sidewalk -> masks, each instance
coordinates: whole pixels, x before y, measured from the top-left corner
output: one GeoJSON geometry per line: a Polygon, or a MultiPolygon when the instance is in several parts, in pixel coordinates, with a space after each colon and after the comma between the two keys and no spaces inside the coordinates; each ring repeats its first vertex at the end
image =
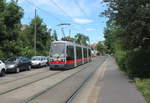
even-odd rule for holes
{"type": "Polygon", "coordinates": [[[115,61],[112,57],[108,57],[108,58],[98,70],[95,74],[89,81],[85,86],[85,87],[82,88],[80,92],[76,97],[76,99],[71,103],[146,103],[143,97],[139,91],[137,89],[134,83],[131,83],[127,76],[126,76],[119,70],[117,65],[115,61]]]}

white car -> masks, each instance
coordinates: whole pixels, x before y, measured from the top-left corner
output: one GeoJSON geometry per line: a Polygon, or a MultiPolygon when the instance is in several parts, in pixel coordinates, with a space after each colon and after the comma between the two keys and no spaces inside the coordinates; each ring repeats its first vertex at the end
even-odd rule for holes
{"type": "Polygon", "coordinates": [[[5,76],[6,67],[4,63],[0,60],[0,76],[5,76]]]}
{"type": "Polygon", "coordinates": [[[46,57],[42,56],[35,56],[33,57],[32,57],[31,61],[32,67],[40,67],[47,66],[47,61],[46,57]]]}

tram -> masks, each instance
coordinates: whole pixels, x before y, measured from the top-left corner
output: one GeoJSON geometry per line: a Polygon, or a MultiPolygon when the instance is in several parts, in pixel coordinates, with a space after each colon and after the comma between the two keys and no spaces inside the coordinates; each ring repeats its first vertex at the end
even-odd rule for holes
{"type": "Polygon", "coordinates": [[[91,61],[91,50],[90,48],[86,46],[78,45],[78,44],[67,41],[55,41],[53,42],[52,42],[50,51],[49,68],[51,70],[57,69],[64,70],[73,68],[83,64],[87,63],[91,61]]]}

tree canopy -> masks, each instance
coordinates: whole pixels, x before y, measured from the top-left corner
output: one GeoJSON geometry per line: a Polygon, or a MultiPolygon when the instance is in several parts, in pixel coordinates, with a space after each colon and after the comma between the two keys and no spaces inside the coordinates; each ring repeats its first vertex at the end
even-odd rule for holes
{"type": "Polygon", "coordinates": [[[38,16],[36,18],[32,19],[31,24],[26,27],[22,34],[22,36],[24,36],[23,40],[24,38],[26,42],[26,45],[25,46],[30,48],[32,50],[32,54],[30,55],[35,55],[33,54],[34,50],[33,48],[34,48],[35,35],[34,31],[35,33],[35,23],[36,25],[36,45],[37,55],[48,55],[49,50],[50,46],[50,44],[51,40],[52,42],[51,38],[50,34],[51,35],[46,25],[44,24],[42,19],[38,16]]]}
{"type": "Polygon", "coordinates": [[[9,3],[5,3],[7,2],[5,0],[1,0],[0,3],[0,8],[1,6],[0,11],[0,57],[4,58],[10,56],[18,54],[20,54],[19,49],[16,45],[19,44],[16,42],[20,40],[18,38],[20,31],[21,23],[21,19],[23,16],[23,9],[20,7],[13,1],[9,3]]]}
{"type": "Polygon", "coordinates": [[[88,45],[89,39],[89,37],[83,34],[79,33],[76,35],[75,36],[75,42],[82,45],[88,45]]]}
{"type": "Polygon", "coordinates": [[[118,62],[122,69],[123,69],[129,73],[129,75],[134,76],[145,77],[150,76],[149,66],[150,62],[149,51],[150,53],[150,1],[148,0],[102,0],[107,4],[108,8],[104,13],[101,13],[110,19],[107,22],[107,27],[106,27],[104,32],[105,38],[105,44],[110,53],[114,53],[115,56],[118,62]],[[147,54],[147,57],[143,56],[147,54]],[[146,62],[144,61],[147,60],[146,62]]]}
{"type": "Polygon", "coordinates": [[[21,20],[24,14],[24,13],[23,9],[19,6],[18,7],[17,3],[13,0],[9,2],[6,2],[6,0],[0,0],[0,58],[2,59],[14,56],[26,56],[30,57],[34,55],[34,48],[33,50],[34,44],[34,35],[35,29],[34,31],[35,25],[35,20],[36,22],[36,26],[37,30],[36,32],[37,36],[36,40],[37,50],[37,55],[47,55],[49,54],[50,42],[52,41],[49,30],[48,29],[46,24],[44,24],[42,19],[38,16],[36,18],[32,19],[31,23],[28,25],[23,25],[21,24],[21,20]]]}
{"type": "Polygon", "coordinates": [[[99,53],[104,54],[108,51],[105,50],[107,50],[105,45],[103,41],[99,41],[96,45],[96,48],[99,53]]]}

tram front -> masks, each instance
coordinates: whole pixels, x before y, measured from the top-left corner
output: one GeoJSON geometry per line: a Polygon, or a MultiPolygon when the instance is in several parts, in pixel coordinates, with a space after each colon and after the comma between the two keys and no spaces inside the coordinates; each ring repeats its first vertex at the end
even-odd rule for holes
{"type": "Polygon", "coordinates": [[[54,69],[67,69],[65,68],[66,60],[66,49],[65,51],[66,48],[65,43],[57,42],[53,42],[55,43],[52,43],[50,51],[50,54],[49,65],[50,63],[49,67],[51,70],[54,69]]]}

